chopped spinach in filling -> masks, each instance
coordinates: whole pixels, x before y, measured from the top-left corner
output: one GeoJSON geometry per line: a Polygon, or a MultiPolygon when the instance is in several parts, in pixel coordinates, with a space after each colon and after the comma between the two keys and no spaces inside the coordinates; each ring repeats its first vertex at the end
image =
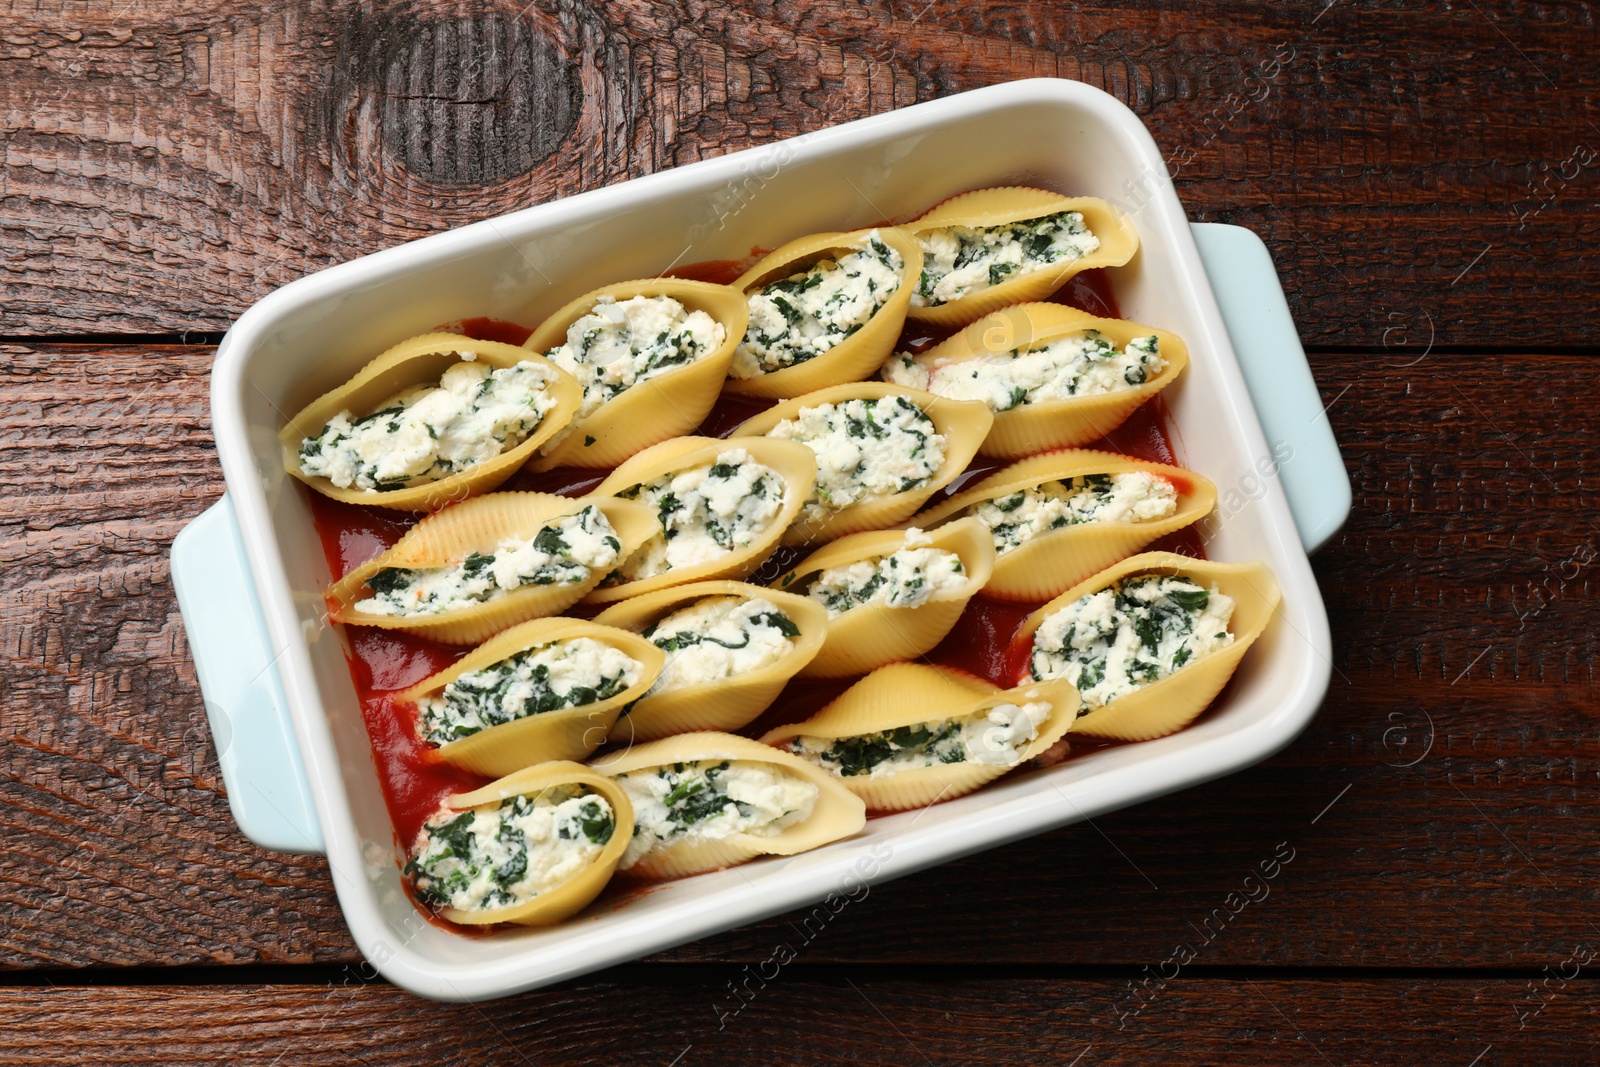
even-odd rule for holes
{"type": "Polygon", "coordinates": [[[912,299],[913,306],[935,307],[957,300],[973,292],[1039,270],[1056,263],[1078,259],[1099,248],[1100,240],[1088,229],[1080,212],[1066,211],[992,227],[973,228],[956,226],[924,232],[918,236],[925,258],[925,265],[912,299]]]}
{"type": "Polygon", "coordinates": [[[571,788],[549,790],[535,797],[517,795],[499,803],[459,812],[446,808],[428,819],[420,833],[404,872],[413,879],[418,897],[429,905],[472,911],[517,905],[560,886],[594,862],[616,830],[612,806],[601,796],[571,788]]]}
{"type": "Polygon", "coordinates": [[[942,595],[961,592],[968,581],[961,559],[954,553],[926,546],[926,536],[912,527],[907,532],[906,547],[891,554],[823,570],[817,574],[807,590],[807,595],[823,604],[831,619],[862,605],[875,604],[893,608],[914,608],[942,595]]]}
{"type": "Polygon", "coordinates": [[[882,372],[883,380],[928,391],[951,399],[983,401],[997,415],[1026,404],[1111,393],[1136,387],[1159,375],[1167,364],[1159,352],[1159,338],[1154,334],[1134,339],[1120,352],[1098,330],[1088,329],[1049,342],[966,360],[937,360],[930,365],[902,353],[891,358],[882,372]]]}
{"type": "Polygon", "coordinates": [[[802,739],[796,739],[795,752],[803,756],[814,756],[818,762],[844,777],[869,774],[892,761],[910,763],[916,767],[965,762],[967,757],[961,721],[941,720],[896,728],[886,731],[832,740],[823,749],[801,745],[802,739]]]}
{"type": "Polygon", "coordinates": [[[736,833],[770,837],[809,816],[821,791],[818,787],[772,764],[749,761],[707,760],[676,763],[617,775],[617,783],[627,792],[635,810],[634,836],[619,866],[629,869],[654,849],[671,844],[686,836],[701,840],[722,839],[736,833]]]}
{"type": "Polygon", "coordinates": [[[966,510],[990,528],[998,555],[1005,555],[1043,533],[1073,525],[1095,522],[1141,523],[1171,516],[1176,510],[1176,489],[1167,479],[1141,471],[1113,474],[1089,474],[1063,480],[1049,481],[973,505],[966,510]]]}
{"type": "Polygon", "coordinates": [[[1011,767],[1022,760],[1028,743],[1036,739],[1052,708],[1048,702],[1032,702],[1023,704],[1001,703],[970,716],[933,720],[862,735],[834,739],[800,736],[789,741],[789,750],[842,777],[881,776],[907,770],[948,764],[971,763],[1011,767]]]}
{"type": "Polygon", "coordinates": [[[895,395],[872,400],[856,399],[801,409],[796,418],[780,421],[768,435],[801,442],[812,449],[817,459],[817,478],[813,492],[802,512],[802,519],[816,521],[832,512],[866,500],[913,490],[927,484],[944,463],[946,442],[931,419],[908,397],[895,395]]]}
{"type": "Polygon", "coordinates": [[[1029,666],[1034,679],[1064,678],[1079,689],[1083,699],[1080,716],[1169,675],[1198,658],[1231,644],[1235,638],[1228,628],[1234,607],[1233,600],[1215,589],[1209,590],[1184,577],[1138,576],[1086,596],[1047,617],[1036,632],[1029,666]]]}
{"type": "Polygon", "coordinates": [[[748,293],[750,317],[746,336],[735,352],[730,374],[736,378],[747,378],[797,365],[823,354],[860,330],[900,287],[904,260],[872,230],[861,249],[834,260],[824,259],[804,270],[748,293]]]}
{"type": "Polygon", "coordinates": [[[389,398],[372,413],[359,417],[342,410],[315,435],[303,439],[299,451],[300,470],[307,477],[325,477],[337,487],[385,492],[434,482],[489,460],[517,446],[533,434],[555,403],[546,390],[553,376],[547,368],[527,360],[505,369],[477,362],[474,353],[462,351],[461,361],[444,371],[437,385],[421,384],[389,398]]]}
{"type": "Polygon", "coordinates": [[[610,296],[600,297],[591,311],[577,319],[568,330],[565,343],[547,352],[545,357],[576,378],[585,390],[575,421],[586,418],[607,401],[636,384],[701,359],[723,343],[726,333],[724,327],[703,310],[689,311],[680,301],[668,296],[636,296],[619,302],[610,296]]]}
{"type": "Polygon", "coordinates": [[[436,568],[386,568],[373,574],[366,583],[373,595],[355,604],[357,610],[370,615],[408,616],[437,614],[492,601],[511,591],[528,586],[569,585],[588,581],[595,571],[616,565],[622,544],[601,509],[590,504],[578,512],[552,521],[531,537],[505,539],[488,552],[472,552],[452,566],[436,568]]]}
{"type": "Polygon", "coordinates": [[[665,666],[647,695],[742,676],[776,662],[789,652],[800,631],[792,620],[765,598],[707,597],[662,618],[642,633],[667,654],[665,666]]]}
{"type": "Polygon", "coordinates": [[[734,448],[718,455],[715,461],[626,489],[617,495],[654,505],[663,529],[626,561],[606,584],[638,580],[679,568],[710,562],[749,546],[769,529],[783,507],[786,486],[780,474],[755,460],[745,449],[734,448]]]}
{"type": "Polygon", "coordinates": [[[528,716],[588,705],[611,697],[637,683],[643,666],[620,650],[590,638],[576,637],[518,652],[484,668],[463,673],[445,686],[440,696],[418,700],[423,738],[437,746],[528,716]]]}

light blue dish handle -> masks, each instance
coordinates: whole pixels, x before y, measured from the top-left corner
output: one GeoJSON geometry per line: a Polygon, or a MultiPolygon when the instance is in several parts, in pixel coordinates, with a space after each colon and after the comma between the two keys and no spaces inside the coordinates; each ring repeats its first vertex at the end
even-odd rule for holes
{"type": "MultiPolygon", "coordinates": [[[[265,848],[292,853],[322,853],[324,843],[254,585],[249,575],[232,506],[225,496],[181,531],[172,548],[172,574],[234,818],[246,838],[265,848]]],[[[1194,235],[1273,454],[1287,456],[1278,466],[1299,533],[1308,554],[1320,548],[1343,524],[1351,506],[1350,484],[1267,249],[1252,231],[1229,225],[1193,224],[1194,235]]]]}
{"type": "Polygon", "coordinates": [[[244,835],[263,848],[292,853],[323,853],[324,842],[255,587],[249,574],[232,502],[225,496],[181,531],[172,546],[171,572],[233,817],[244,835]]]}
{"type": "Polygon", "coordinates": [[[1351,484],[1267,248],[1253,231],[1233,225],[1194,223],[1191,228],[1272,454],[1281,458],[1277,467],[1306,554],[1314,554],[1336,534],[1350,513],[1352,498],[1351,484]]]}

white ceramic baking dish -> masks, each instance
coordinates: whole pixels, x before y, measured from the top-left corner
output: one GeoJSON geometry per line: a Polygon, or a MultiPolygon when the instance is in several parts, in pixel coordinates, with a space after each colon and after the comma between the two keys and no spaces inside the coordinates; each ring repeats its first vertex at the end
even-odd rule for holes
{"type": "Polygon", "coordinates": [[[1330,632],[1306,554],[1334,532],[1349,508],[1349,486],[1267,254],[1252,234],[1230,227],[1190,227],[1151,136],[1116,99],[1078,82],[1032,79],[983,89],[669,171],[464,227],[319,272],[272,293],[243,314],[222,342],[212,375],[212,415],[228,496],[179,536],[172,567],[235,815],[252,839],[285,851],[325,851],[344,913],[360,950],[386,978],[427,997],[460,1001],[503,995],[577,975],[1211,779],[1259,761],[1288,743],[1313,717],[1330,679],[1330,632]],[[1022,182],[1111,199],[1131,214],[1144,243],[1132,265],[1111,272],[1123,315],[1175,331],[1188,340],[1193,366],[1167,394],[1180,461],[1215,480],[1223,497],[1206,545],[1213,559],[1268,561],[1284,590],[1281,614],[1251,653],[1221,705],[1190,729],[1157,741],[1105,750],[1044,771],[1016,774],[978,793],[921,811],[872,820],[861,836],[795,858],[772,858],[678,882],[556,927],[465,938],[422,920],[401,888],[400,858],[337,628],[325,622],[321,590],[331,580],[303,487],[284,474],[276,437],[287,413],[346,378],[377,350],[446,321],[485,315],[531,324],[585,289],[695,261],[736,259],[807,233],[909,218],[946,196],[971,188],[1022,182]],[[1203,264],[1197,236],[1250,370],[1256,407],[1203,264]]]}

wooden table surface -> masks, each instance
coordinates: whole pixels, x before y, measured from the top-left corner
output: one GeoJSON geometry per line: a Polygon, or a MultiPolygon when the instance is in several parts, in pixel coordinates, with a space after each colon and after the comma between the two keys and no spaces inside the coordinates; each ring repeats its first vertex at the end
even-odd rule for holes
{"type": "Polygon", "coordinates": [[[1600,187],[1595,12],[1587,3],[1157,2],[1076,7],[981,0],[611,0],[299,2],[9,0],[0,30],[0,344],[0,610],[3,614],[0,1061],[475,1064],[1038,1063],[1444,1064],[1593,1063],[1600,1055],[1600,751],[1595,700],[1597,519],[1600,187]],[[331,263],[507,210],[981,85],[1038,74],[1080,79],[1110,91],[1140,114],[1169,158],[1191,217],[1253,227],[1274,255],[1356,490],[1349,525],[1314,561],[1334,629],[1335,679],[1319,717],[1289,749],[1258,767],[1202,787],[872,889],[745,1004],[729,990],[797,933],[783,916],[566,985],[478,1007],[430,1004],[372,979],[342,922],[324,862],[254,848],[233,826],[167,570],[172,537],[222,492],[205,396],[214,343],[235,316],[272,288],[331,263]],[[1246,880],[1277,856],[1276,878],[1246,880]]]}

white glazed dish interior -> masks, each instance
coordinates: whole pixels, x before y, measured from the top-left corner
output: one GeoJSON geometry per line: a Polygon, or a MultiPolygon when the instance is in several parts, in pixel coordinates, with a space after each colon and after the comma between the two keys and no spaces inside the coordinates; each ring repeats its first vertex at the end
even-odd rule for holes
{"type": "Polygon", "coordinates": [[[1154,143],[1136,116],[1113,97],[1080,83],[1040,78],[991,87],[673,170],[462,228],[322,271],[268,295],[242,316],[222,344],[212,376],[212,410],[219,452],[313,792],[340,903],[361,951],[387,979],[422,995],[447,1000],[483,999],[543,985],[694,939],[1185,787],[1249,766],[1283,747],[1311,720],[1327,688],[1331,664],[1326,613],[1280,486],[1254,474],[1269,453],[1184,217],[1154,143]],[[1267,561],[1283,587],[1283,608],[1216,708],[1187,730],[1163,739],[1104,750],[1045,771],[1013,775],[977,793],[926,810],[873,819],[860,836],[795,858],[776,858],[664,885],[614,908],[595,907],[561,926],[466,938],[426,922],[403,892],[397,847],[338,629],[323,621],[322,590],[331,579],[303,488],[283,471],[276,437],[285,415],[342,381],[380,349],[445,322],[484,315],[530,325],[577,294],[608,282],[655,274],[675,263],[741,258],[807,233],[909,219],[945,197],[972,188],[1024,182],[1111,200],[1131,211],[1143,245],[1131,266],[1110,271],[1123,316],[1175,331],[1187,340],[1193,365],[1167,395],[1179,461],[1229,488],[1260,490],[1217,522],[1207,548],[1212,559],[1267,561]]]}

